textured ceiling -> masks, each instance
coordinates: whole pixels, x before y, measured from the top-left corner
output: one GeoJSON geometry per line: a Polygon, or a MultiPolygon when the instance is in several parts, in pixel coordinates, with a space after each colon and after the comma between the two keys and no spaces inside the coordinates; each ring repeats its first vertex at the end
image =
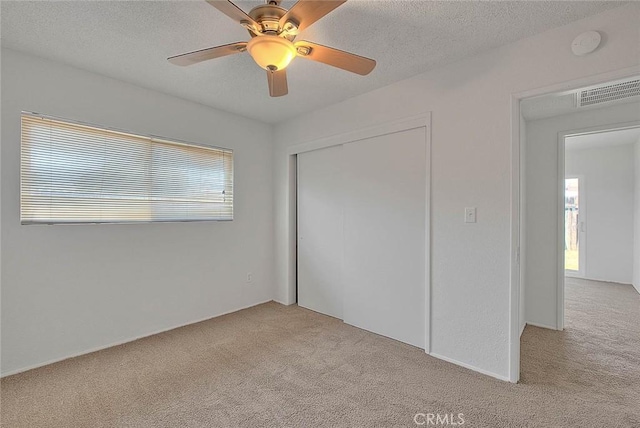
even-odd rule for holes
{"type": "Polygon", "coordinates": [[[640,141],[640,127],[633,128],[630,128],[604,132],[589,134],[566,138],[565,143],[567,150],[575,150],[591,148],[612,146],[632,144],[640,141]]]}
{"type": "MultiPolygon", "coordinates": [[[[299,58],[288,67],[289,95],[279,98],[269,98],[265,72],[257,67],[248,54],[230,56],[184,68],[168,64],[166,57],[194,50],[248,39],[247,31],[203,1],[99,1],[1,2],[1,33],[3,46],[70,64],[77,67],[266,122],[278,122],[315,109],[323,107],[476,53],[511,42],[620,5],[616,2],[527,1],[465,2],[452,1],[350,0],[302,33],[297,40],[309,40],[377,59],[377,68],[369,75],[364,77],[299,58]]],[[[237,4],[246,11],[263,1],[242,1],[237,4]]],[[[294,2],[285,0],[281,5],[288,9],[294,2]]]]}

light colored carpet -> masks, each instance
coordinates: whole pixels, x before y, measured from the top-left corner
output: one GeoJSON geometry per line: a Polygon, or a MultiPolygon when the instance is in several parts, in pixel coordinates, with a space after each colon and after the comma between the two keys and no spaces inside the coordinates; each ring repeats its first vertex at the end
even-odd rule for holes
{"type": "Polygon", "coordinates": [[[463,413],[467,427],[640,427],[640,296],[628,286],[571,280],[567,286],[567,329],[562,333],[528,326],[523,336],[522,383],[516,385],[496,380],[425,355],[421,350],[347,325],[338,320],[300,308],[270,303],[130,343],[2,379],[2,422],[5,427],[337,427],[412,427],[415,413],[463,413]]]}

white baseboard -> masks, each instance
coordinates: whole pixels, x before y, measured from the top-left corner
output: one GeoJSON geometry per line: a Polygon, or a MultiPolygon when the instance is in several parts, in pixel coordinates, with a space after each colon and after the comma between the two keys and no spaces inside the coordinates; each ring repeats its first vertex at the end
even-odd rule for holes
{"type": "Polygon", "coordinates": [[[521,337],[523,333],[525,328],[526,328],[527,323],[525,322],[522,326],[520,332],[519,337],[521,337]]]}
{"type": "Polygon", "coordinates": [[[510,382],[509,377],[501,375],[479,368],[470,364],[464,363],[451,358],[440,355],[434,352],[427,354],[444,361],[457,365],[476,372],[498,379],[504,381],[510,382]]]}
{"type": "Polygon", "coordinates": [[[273,301],[272,299],[248,305],[235,309],[230,310],[219,314],[188,322],[175,326],[155,331],[151,333],[145,334],[131,338],[126,339],[105,345],[92,348],[59,358],[54,359],[13,370],[6,372],[0,374],[0,378],[2,378],[34,369],[84,355],[127,343],[162,333],[193,324],[205,321],[259,305],[273,301]]]}
{"type": "Polygon", "coordinates": [[[542,328],[559,331],[559,329],[555,326],[551,326],[540,323],[530,322],[526,322],[526,325],[529,325],[537,327],[542,328]]]}
{"type": "Polygon", "coordinates": [[[633,285],[632,282],[624,282],[606,279],[602,279],[584,276],[568,275],[564,275],[567,277],[577,279],[581,279],[589,281],[602,282],[614,284],[629,285],[633,285]]]}
{"type": "Polygon", "coordinates": [[[279,300],[274,299],[273,301],[282,305],[286,306],[290,306],[295,304],[298,303],[294,301],[289,303],[283,302],[279,300]]]}
{"type": "Polygon", "coordinates": [[[565,270],[565,277],[580,279],[588,279],[583,276],[583,275],[573,272],[565,270]]]}

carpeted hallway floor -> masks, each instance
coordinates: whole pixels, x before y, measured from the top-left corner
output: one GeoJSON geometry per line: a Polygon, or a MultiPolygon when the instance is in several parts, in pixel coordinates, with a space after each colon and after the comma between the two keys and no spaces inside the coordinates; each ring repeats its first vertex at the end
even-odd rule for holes
{"type": "Polygon", "coordinates": [[[428,356],[418,349],[344,324],[338,320],[300,308],[270,303],[3,379],[1,383],[1,419],[3,427],[279,427],[412,427],[415,413],[464,413],[465,427],[640,427],[640,296],[630,286],[571,280],[567,282],[567,326],[564,333],[527,326],[522,339],[522,381],[516,385],[496,380],[428,356]]]}

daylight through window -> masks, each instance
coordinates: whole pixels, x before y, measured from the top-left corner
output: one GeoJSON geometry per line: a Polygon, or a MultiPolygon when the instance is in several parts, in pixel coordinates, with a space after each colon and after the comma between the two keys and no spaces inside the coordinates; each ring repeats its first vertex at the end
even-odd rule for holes
{"type": "Polygon", "coordinates": [[[99,223],[228,220],[233,220],[233,150],[199,146],[93,127],[23,112],[21,140],[21,220],[23,224],[44,223],[99,223]]]}

